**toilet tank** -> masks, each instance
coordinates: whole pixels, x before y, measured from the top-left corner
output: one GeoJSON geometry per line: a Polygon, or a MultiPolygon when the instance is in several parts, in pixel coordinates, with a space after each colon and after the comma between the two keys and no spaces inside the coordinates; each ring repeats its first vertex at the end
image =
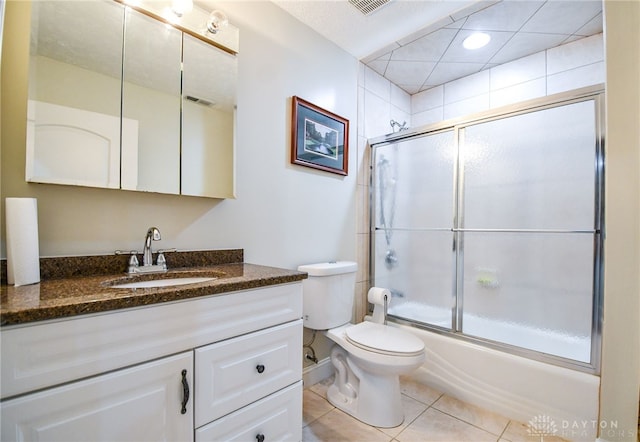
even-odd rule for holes
{"type": "Polygon", "coordinates": [[[298,271],[305,272],[309,275],[307,279],[303,280],[303,313],[304,327],[317,330],[327,330],[348,323],[352,319],[357,263],[348,261],[339,261],[298,266],[298,271]]]}

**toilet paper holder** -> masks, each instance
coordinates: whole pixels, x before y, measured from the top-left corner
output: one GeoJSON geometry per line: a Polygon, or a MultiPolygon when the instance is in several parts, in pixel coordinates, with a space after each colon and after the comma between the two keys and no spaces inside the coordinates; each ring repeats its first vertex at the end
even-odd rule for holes
{"type": "Polygon", "coordinates": [[[369,302],[374,305],[372,317],[373,322],[379,323],[387,325],[388,306],[390,301],[391,295],[390,290],[384,288],[372,287],[369,291],[367,297],[369,302]]]}

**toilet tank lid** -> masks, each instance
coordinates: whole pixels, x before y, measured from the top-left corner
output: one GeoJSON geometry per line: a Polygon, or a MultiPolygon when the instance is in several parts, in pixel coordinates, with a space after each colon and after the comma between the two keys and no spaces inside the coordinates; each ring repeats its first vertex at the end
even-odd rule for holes
{"type": "Polygon", "coordinates": [[[298,267],[298,271],[307,273],[311,276],[326,276],[356,272],[357,270],[357,263],[349,261],[332,261],[322,263],[302,265],[298,267]]]}

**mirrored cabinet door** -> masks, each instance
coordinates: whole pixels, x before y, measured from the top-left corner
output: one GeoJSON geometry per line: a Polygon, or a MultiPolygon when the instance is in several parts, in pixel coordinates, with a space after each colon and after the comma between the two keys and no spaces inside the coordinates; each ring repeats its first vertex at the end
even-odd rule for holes
{"type": "Polygon", "coordinates": [[[181,59],[182,33],[175,29],[132,9],[128,8],[125,20],[125,33],[122,96],[122,115],[123,119],[122,136],[122,156],[123,160],[122,177],[122,189],[180,194],[180,145],[181,59]]]}
{"type": "MultiPolygon", "coordinates": [[[[173,26],[152,12],[111,0],[86,1],[40,1],[32,3],[26,160],[26,181],[219,198],[234,198],[234,159],[237,58],[233,50],[221,50],[206,34],[179,26],[173,26]]],[[[209,14],[199,10],[205,19],[209,14]]]]}
{"type": "Polygon", "coordinates": [[[26,180],[32,182],[79,185],[95,187],[118,188],[120,184],[120,97],[124,6],[115,2],[69,2],[40,1],[32,2],[27,129],[26,180]]]}
{"type": "Polygon", "coordinates": [[[185,33],[183,45],[183,89],[182,174],[182,194],[188,195],[227,198],[234,197],[234,119],[236,100],[237,58],[185,33]]]}

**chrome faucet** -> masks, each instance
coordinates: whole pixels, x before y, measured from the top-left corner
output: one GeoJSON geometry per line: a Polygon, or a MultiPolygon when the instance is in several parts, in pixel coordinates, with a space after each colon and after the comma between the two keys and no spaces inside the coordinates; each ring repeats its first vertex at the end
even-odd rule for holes
{"type": "Polygon", "coordinates": [[[156,241],[161,240],[161,235],[159,229],[155,227],[150,227],[146,234],[143,250],[143,256],[142,265],[140,265],[137,256],[138,252],[134,250],[127,252],[119,250],[114,251],[116,255],[126,254],[130,254],[127,273],[131,274],[150,273],[160,273],[167,272],[168,268],[166,259],[164,255],[167,252],[176,252],[175,248],[170,249],[158,250],[158,254],[156,264],[153,264],[152,241],[156,241]]]}
{"type": "Polygon", "coordinates": [[[153,260],[151,244],[152,244],[152,240],[155,241],[161,240],[161,235],[159,230],[155,227],[150,227],[147,232],[144,245],[143,252],[143,266],[145,267],[153,265],[153,260]]]}

